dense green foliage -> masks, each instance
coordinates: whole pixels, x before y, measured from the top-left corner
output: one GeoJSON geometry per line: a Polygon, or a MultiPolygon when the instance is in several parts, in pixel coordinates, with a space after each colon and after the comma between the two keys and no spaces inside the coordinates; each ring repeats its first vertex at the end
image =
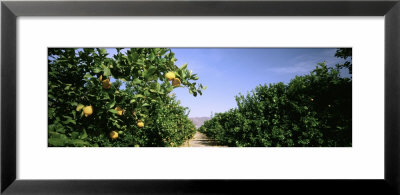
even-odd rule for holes
{"type": "Polygon", "coordinates": [[[352,75],[352,62],[347,59],[352,59],[352,48],[338,48],[336,52],[335,57],[341,58],[347,60],[342,64],[336,64],[337,68],[341,69],[344,68],[348,69],[350,75],[351,73],[352,75]]]}
{"type": "Polygon", "coordinates": [[[205,122],[199,130],[208,136],[219,141],[220,144],[231,146],[255,147],[262,146],[278,147],[317,146],[352,146],[352,86],[351,78],[346,78],[340,77],[340,67],[333,68],[327,67],[325,63],[320,63],[310,74],[302,76],[297,76],[287,84],[281,83],[257,86],[256,88],[245,96],[240,94],[236,96],[237,108],[229,110],[228,112],[215,114],[211,120],[205,122]]]}
{"type": "Polygon", "coordinates": [[[188,70],[186,64],[181,67],[175,65],[176,59],[170,49],[158,48],[136,48],[124,50],[119,48],[114,56],[109,57],[107,51],[99,48],[93,49],[86,48],[82,49],[57,49],[49,48],[48,54],[48,146],[178,146],[195,133],[195,127],[188,118],[187,108],[181,107],[172,92],[175,87],[187,87],[190,93],[197,97],[205,87],[192,81],[198,80],[197,75],[188,70]],[[182,84],[174,86],[166,77],[166,72],[173,72],[182,84]]]}

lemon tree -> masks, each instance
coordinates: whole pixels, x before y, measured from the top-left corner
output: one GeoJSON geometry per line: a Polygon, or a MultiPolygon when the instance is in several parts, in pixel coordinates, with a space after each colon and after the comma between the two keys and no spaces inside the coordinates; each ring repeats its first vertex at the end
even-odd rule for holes
{"type": "Polygon", "coordinates": [[[194,126],[188,118],[188,109],[183,107],[172,93],[175,88],[182,87],[187,88],[189,93],[194,96],[201,95],[206,86],[196,83],[198,76],[189,71],[186,64],[180,67],[175,64],[177,60],[170,48],[132,48],[128,49],[116,48],[116,55],[110,56],[105,49],[99,48],[68,49],[50,48],[48,52],[48,68],[49,72],[48,91],[48,111],[49,115],[48,122],[49,126],[48,141],[49,146],[178,146],[193,135],[195,131],[194,126]]]}
{"type": "Polygon", "coordinates": [[[280,83],[260,85],[246,95],[240,95],[236,96],[237,108],[232,109],[227,112],[222,113],[218,113],[200,127],[199,131],[214,139],[218,140],[221,145],[245,147],[257,147],[261,146],[274,147],[347,147],[352,145],[352,85],[351,78],[345,77],[340,77],[339,71],[341,67],[331,68],[327,67],[325,63],[319,63],[315,69],[307,75],[297,76],[291,80],[288,84],[280,83]]]}

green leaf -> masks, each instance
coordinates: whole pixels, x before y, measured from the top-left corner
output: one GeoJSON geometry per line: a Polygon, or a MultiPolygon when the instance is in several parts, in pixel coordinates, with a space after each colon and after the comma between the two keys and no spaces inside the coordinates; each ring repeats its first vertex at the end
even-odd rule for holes
{"type": "Polygon", "coordinates": [[[103,91],[102,92],[103,97],[102,100],[109,100],[110,98],[109,94],[107,92],[103,91]]]}
{"type": "Polygon", "coordinates": [[[120,127],[121,129],[120,125],[116,122],[112,124],[119,129],[120,127]]]}
{"type": "Polygon", "coordinates": [[[72,110],[73,119],[76,120],[76,111],[74,110],[72,110]]]}
{"type": "Polygon", "coordinates": [[[149,81],[153,81],[158,79],[158,76],[155,74],[152,75],[152,76],[148,78],[149,81]]]}
{"type": "Polygon", "coordinates": [[[174,88],[173,87],[172,85],[168,86],[166,89],[167,93],[171,92],[174,88]]]}
{"type": "Polygon", "coordinates": [[[69,90],[71,86],[71,84],[66,84],[67,86],[63,89],[65,90],[69,90]]]}
{"type": "Polygon", "coordinates": [[[61,133],[65,133],[65,129],[63,128],[58,128],[56,129],[55,130],[55,131],[61,133]]]}
{"type": "Polygon", "coordinates": [[[61,138],[49,138],[48,142],[49,146],[54,146],[56,147],[65,146],[65,140],[61,138]]]}
{"type": "Polygon", "coordinates": [[[138,78],[137,78],[133,80],[132,83],[132,84],[137,85],[135,84],[140,84],[142,81],[138,78]]]}
{"type": "Polygon", "coordinates": [[[79,132],[73,132],[72,131],[71,136],[73,139],[77,139],[79,136],[79,132]]]}
{"type": "Polygon", "coordinates": [[[144,118],[148,117],[146,116],[148,115],[140,113],[139,115],[144,118]]]}
{"type": "Polygon", "coordinates": [[[107,67],[106,66],[103,70],[104,74],[104,76],[108,76],[106,77],[111,76],[111,72],[109,68],[107,67]]]}
{"type": "Polygon", "coordinates": [[[180,67],[180,70],[183,70],[188,67],[186,66],[189,64],[186,63],[180,67]]]}
{"type": "Polygon", "coordinates": [[[185,79],[186,78],[186,74],[185,71],[182,71],[181,74],[181,79],[185,79]]]}
{"type": "Polygon", "coordinates": [[[84,129],[82,134],[80,135],[80,139],[84,139],[88,137],[88,136],[85,129],[84,129]]]}
{"type": "Polygon", "coordinates": [[[144,98],[144,96],[140,94],[137,94],[133,97],[136,98],[144,98]]]}
{"type": "Polygon", "coordinates": [[[79,104],[76,109],[76,111],[78,111],[79,112],[82,108],[83,110],[84,105],[83,104],[79,104]]]}
{"type": "Polygon", "coordinates": [[[64,124],[68,124],[71,123],[76,125],[76,121],[71,118],[73,117],[67,116],[62,116],[68,120],[63,121],[64,124]]]}
{"type": "Polygon", "coordinates": [[[145,107],[146,106],[151,106],[147,103],[145,103],[141,106],[145,107]]]}
{"type": "Polygon", "coordinates": [[[138,59],[136,63],[139,65],[144,65],[144,59],[138,59]]]}
{"type": "Polygon", "coordinates": [[[113,108],[116,103],[116,101],[114,100],[110,102],[107,104],[107,106],[109,109],[113,108]]]}
{"type": "Polygon", "coordinates": [[[117,112],[117,111],[113,109],[109,109],[108,111],[114,114],[118,113],[117,112]]]}
{"type": "Polygon", "coordinates": [[[107,50],[103,48],[101,48],[99,52],[102,56],[103,55],[107,54],[107,50]]]}
{"type": "Polygon", "coordinates": [[[71,140],[70,143],[74,145],[75,146],[76,146],[80,147],[89,145],[89,143],[82,140],[74,139],[76,140],[71,140]]]}
{"type": "Polygon", "coordinates": [[[148,79],[149,73],[148,75],[148,70],[144,70],[142,73],[142,77],[146,80],[148,79]]]}
{"type": "Polygon", "coordinates": [[[93,69],[93,72],[96,73],[96,74],[101,72],[101,69],[98,67],[97,67],[93,69]]]}
{"type": "Polygon", "coordinates": [[[93,77],[91,74],[88,73],[84,75],[84,79],[89,79],[93,77]]]}
{"type": "Polygon", "coordinates": [[[152,75],[156,72],[157,68],[154,66],[150,66],[148,70],[148,74],[147,72],[148,75],[152,75]]]}
{"type": "Polygon", "coordinates": [[[152,61],[154,61],[155,57],[156,57],[154,53],[151,53],[149,56],[149,60],[152,61]]]}
{"type": "Polygon", "coordinates": [[[72,119],[66,119],[68,120],[64,121],[64,124],[67,124],[71,123],[75,125],[76,125],[76,121],[72,119]]]}

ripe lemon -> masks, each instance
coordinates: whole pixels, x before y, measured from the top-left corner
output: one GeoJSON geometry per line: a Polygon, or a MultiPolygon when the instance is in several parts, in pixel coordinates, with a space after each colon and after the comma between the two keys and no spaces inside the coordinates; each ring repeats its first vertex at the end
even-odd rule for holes
{"type": "Polygon", "coordinates": [[[111,87],[111,83],[109,79],[108,78],[102,81],[102,85],[104,89],[109,89],[111,87]]]}
{"type": "Polygon", "coordinates": [[[121,116],[122,114],[123,116],[123,112],[124,110],[118,106],[114,109],[118,112],[116,113],[121,116]]]}
{"type": "Polygon", "coordinates": [[[175,73],[173,72],[169,72],[165,75],[166,77],[166,79],[167,77],[169,81],[173,80],[175,77],[175,73]]]}
{"type": "Polygon", "coordinates": [[[111,131],[110,134],[110,138],[113,139],[117,139],[118,137],[118,133],[115,131],[111,131]]]}
{"type": "Polygon", "coordinates": [[[144,127],[144,123],[142,121],[138,121],[137,124],[137,125],[139,128],[143,128],[144,127]]]}
{"type": "Polygon", "coordinates": [[[83,108],[83,113],[84,111],[85,117],[86,117],[90,116],[93,112],[93,107],[91,106],[87,106],[83,108]]]}
{"type": "Polygon", "coordinates": [[[180,86],[181,82],[178,78],[174,78],[172,82],[172,85],[176,87],[179,86],[180,86]]]}

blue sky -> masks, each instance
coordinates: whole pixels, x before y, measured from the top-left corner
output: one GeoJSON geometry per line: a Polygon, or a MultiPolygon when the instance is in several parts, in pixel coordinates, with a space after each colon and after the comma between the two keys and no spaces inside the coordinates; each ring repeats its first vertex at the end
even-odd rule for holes
{"type": "Polygon", "coordinates": [[[202,96],[194,97],[187,93],[187,89],[180,88],[175,90],[177,97],[183,106],[187,107],[191,110],[189,116],[192,117],[211,116],[211,113],[224,112],[236,106],[235,96],[240,93],[245,94],[255,88],[257,85],[282,82],[287,83],[297,75],[303,75],[307,74],[315,68],[318,62],[326,61],[329,67],[344,61],[334,56],[336,49],[332,48],[320,48],[316,49],[308,48],[293,48],[289,49],[279,48],[171,48],[178,60],[177,63],[178,66],[188,62],[188,68],[199,75],[199,82],[207,86],[202,96]]]}
{"type": "MultiPolygon", "coordinates": [[[[197,82],[207,86],[207,89],[203,91],[203,95],[195,97],[188,93],[188,88],[178,88],[174,89],[177,99],[181,101],[181,105],[190,109],[189,117],[196,117],[209,116],[213,113],[223,112],[236,107],[235,96],[240,93],[245,94],[255,88],[257,85],[281,82],[287,83],[297,75],[303,75],[307,74],[315,68],[318,62],[326,61],[328,66],[332,66],[345,60],[334,57],[336,50],[335,48],[171,48],[178,60],[176,64],[180,66],[188,62],[188,69],[198,74],[199,78],[197,82]]],[[[110,55],[115,54],[115,49],[107,49],[110,55]]]]}

